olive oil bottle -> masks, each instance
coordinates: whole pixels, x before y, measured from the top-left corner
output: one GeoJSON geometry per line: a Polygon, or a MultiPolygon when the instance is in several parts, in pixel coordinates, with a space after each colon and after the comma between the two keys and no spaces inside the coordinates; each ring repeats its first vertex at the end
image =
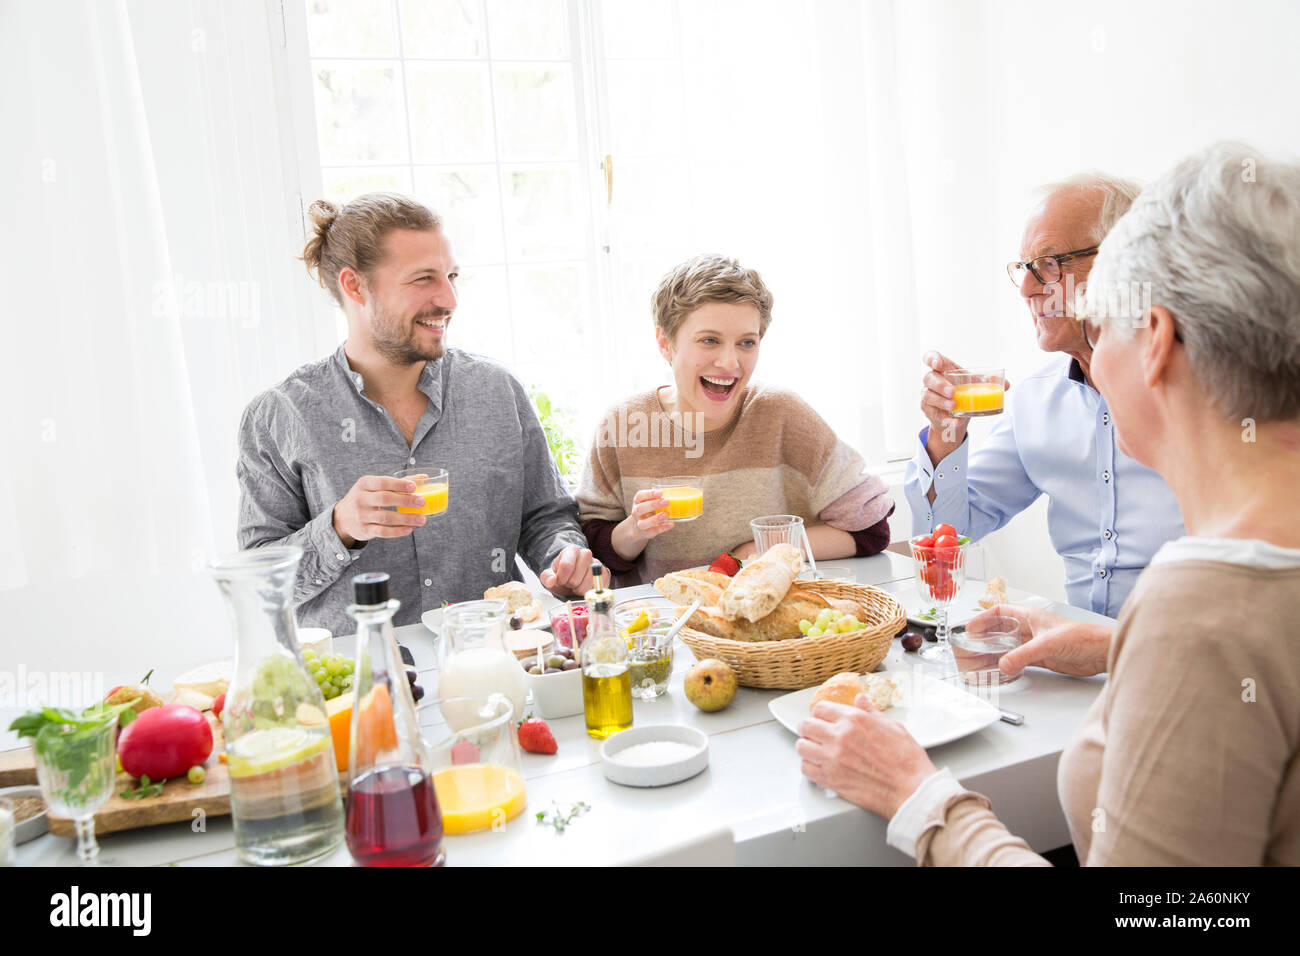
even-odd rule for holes
{"type": "Polygon", "coordinates": [[[602,585],[603,565],[594,561],[591,567],[596,586],[584,596],[590,606],[588,632],[581,649],[584,710],[588,734],[594,738],[603,739],[631,727],[633,722],[632,699],[627,642],[616,633],[612,615],[613,592],[602,585]]]}

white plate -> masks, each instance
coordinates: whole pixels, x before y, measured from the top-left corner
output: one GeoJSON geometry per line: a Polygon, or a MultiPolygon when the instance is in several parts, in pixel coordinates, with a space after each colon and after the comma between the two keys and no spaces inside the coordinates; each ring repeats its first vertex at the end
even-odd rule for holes
{"type": "MultiPolygon", "coordinates": [[[[424,626],[436,635],[440,632],[442,613],[442,607],[424,612],[420,618],[424,626]]],[[[544,607],[542,613],[534,621],[523,624],[522,629],[544,629],[549,630],[550,621],[549,614],[549,609],[544,607]]]]}
{"type": "MultiPolygon", "coordinates": [[[[890,584],[890,590],[904,606],[908,621],[922,626],[937,627],[938,616],[922,616],[935,607],[932,601],[919,595],[915,580],[890,584]]],[[[984,610],[978,603],[986,588],[986,581],[968,581],[948,609],[949,628],[964,625],[984,610]]]]}
{"type": "MultiPolygon", "coordinates": [[[[928,749],[974,733],[997,721],[1000,717],[998,708],[953,684],[910,670],[892,670],[884,673],[898,682],[902,701],[884,713],[902,724],[922,747],[928,749]]],[[[791,732],[798,735],[798,724],[809,715],[811,701],[818,688],[814,687],[787,694],[769,701],[769,709],[775,719],[791,732]]]]}

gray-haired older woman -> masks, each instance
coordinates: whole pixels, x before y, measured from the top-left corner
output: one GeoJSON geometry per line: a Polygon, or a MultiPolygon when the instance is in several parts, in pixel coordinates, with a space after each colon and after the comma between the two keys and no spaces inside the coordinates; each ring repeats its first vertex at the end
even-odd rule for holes
{"type": "MultiPolygon", "coordinates": [[[[1245,146],[1221,143],[1185,160],[1145,190],[1104,242],[1090,278],[1088,336],[1094,349],[1092,374],[1113,412],[1120,447],[1164,476],[1179,502],[1188,534],[1159,550],[1127,601],[1115,630],[1065,628],[1046,612],[1017,611],[1033,639],[1002,662],[1008,673],[1035,663],[1073,674],[1108,672],[1108,680],[1062,757],[1057,781],[1079,859],[1089,865],[1300,864],[1300,517],[1295,490],[1300,468],[1300,164],[1272,162],[1245,146]],[[1151,300],[1132,313],[1133,290],[1151,300]]],[[[935,767],[907,732],[860,697],[855,708],[823,702],[803,724],[797,746],[806,776],[889,820],[888,841],[926,865],[1040,865],[1046,862],[998,822],[987,801],[935,767]]]]}

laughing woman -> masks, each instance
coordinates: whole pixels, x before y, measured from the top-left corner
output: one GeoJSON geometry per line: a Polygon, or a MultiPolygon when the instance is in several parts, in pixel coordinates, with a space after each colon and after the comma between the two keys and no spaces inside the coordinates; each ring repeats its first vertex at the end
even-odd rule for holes
{"type": "MultiPolygon", "coordinates": [[[[1078,858],[1088,865],[1300,865],[1300,629],[1300,510],[1295,507],[1295,478],[1300,469],[1300,164],[1270,163],[1248,147],[1224,145],[1188,159],[1145,190],[1106,238],[1089,279],[1091,371],[1112,412],[1120,448],[1164,477],[1178,501],[1188,535],[1163,546],[1139,578],[1114,628],[1073,629],[1046,612],[997,607],[1020,618],[1032,639],[1000,662],[1007,674],[1033,663],[1076,676],[1108,672],[1108,680],[1059,760],[1058,787],[1078,858]],[[1137,323],[1120,313],[1129,291],[1147,288],[1150,304],[1137,323]],[[1248,157],[1254,177],[1241,173],[1248,157]]],[[[987,801],[935,766],[900,724],[874,712],[861,696],[854,708],[823,702],[803,724],[797,748],[807,777],[889,820],[887,841],[927,865],[1040,865],[1046,862],[998,822],[987,801]]]]}
{"type": "Polygon", "coordinates": [[[708,563],[723,550],[744,558],[754,553],[749,520],[762,515],[787,514],[802,516],[816,559],[873,555],[889,544],[888,516],[894,508],[882,480],[864,472],[864,461],[794,392],[750,383],[771,317],[772,296],[756,272],[720,256],[700,256],[679,265],[661,280],[652,301],[657,347],[672,369],[673,383],[631,398],[610,411],[598,429],[578,494],[581,524],[595,555],[617,574],[620,586],[650,581],[667,572],[708,563]],[[669,502],[652,487],[663,479],[687,474],[702,477],[704,508],[694,521],[672,523],[665,512],[669,502]]]}

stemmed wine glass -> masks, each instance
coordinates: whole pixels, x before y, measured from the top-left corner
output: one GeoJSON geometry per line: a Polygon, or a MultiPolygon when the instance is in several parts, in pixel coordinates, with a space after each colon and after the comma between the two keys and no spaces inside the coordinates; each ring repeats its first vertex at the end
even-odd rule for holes
{"type": "Polygon", "coordinates": [[[102,721],[95,721],[91,710],[75,725],[46,724],[38,733],[33,748],[38,778],[44,799],[51,813],[74,820],[77,837],[77,856],[83,864],[95,864],[100,850],[94,834],[94,815],[111,797],[116,785],[116,736],[119,717],[114,710],[105,709],[102,721]]]}
{"type": "Polygon", "coordinates": [[[937,643],[921,651],[920,656],[927,660],[956,664],[949,645],[948,609],[964,586],[966,574],[966,556],[970,540],[947,547],[923,546],[913,541],[910,545],[912,553],[918,594],[932,601],[937,611],[937,643]]]}

